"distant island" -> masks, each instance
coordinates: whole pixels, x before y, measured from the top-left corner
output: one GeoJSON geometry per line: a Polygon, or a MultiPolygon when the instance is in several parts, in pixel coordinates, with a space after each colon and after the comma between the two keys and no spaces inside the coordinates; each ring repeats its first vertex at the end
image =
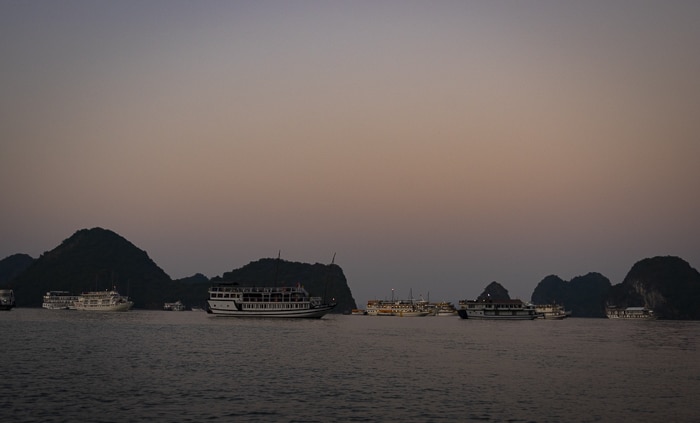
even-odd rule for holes
{"type": "Polygon", "coordinates": [[[25,254],[15,254],[0,261],[0,287],[8,287],[15,291],[17,307],[41,307],[43,295],[48,291],[59,290],[77,293],[115,288],[133,299],[135,309],[162,309],[166,302],[181,301],[190,306],[205,307],[208,289],[212,282],[224,280],[242,283],[255,283],[262,285],[292,286],[297,283],[303,283],[306,289],[314,295],[332,299],[337,303],[336,311],[352,310],[356,305],[342,270],[338,265],[310,264],[291,262],[279,259],[262,259],[226,273],[220,277],[208,278],[201,274],[177,280],[172,279],[143,251],[124,238],[112,231],[100,228],[79,230],[54,249],[43,254],[36,260],[25,254]]]}
{"type": "MultiPolygon", "coordinates": [[[[165,302],[181,301],[189,306],[206,307],[207,291],[212,282],[226,281],[263,286],[292,286],[301,282],[310,293],[337,302],[336,313],[349,312],[357,307],[342,268],[334,264],[313,264],[293,262],[271,258],[263,258],[210,279],[199,272],[187,278],[172,280],[144,251],[114,232],[103,228],[80,229],[56,247],[35,259],[25,254],[15,254],[0,260],[0,288],[13,288],[18,307],[40,307],[44,293],[53,290],[69,291],[75,293],[116,288],[133,299],[135,309],[162,309],[165,302]]],[[[571,317],[605,317],[606,306],[629,307],[645,307],[654,310],[658,318],[669,319],[700,320],[700,273],[681,258],[670,256],[660,256],[641,260],[634,264],[622,283],[613,286],[605,276],[594,272],[565,281],[555,275],[546,276],[536,286],[530,300],[535,304],[558,304],[573,312],[571,317]]],[[[495,281],[489,284],[482,295],[489,295],[493,298],[509,298],[507,290],[495,281]]]]}

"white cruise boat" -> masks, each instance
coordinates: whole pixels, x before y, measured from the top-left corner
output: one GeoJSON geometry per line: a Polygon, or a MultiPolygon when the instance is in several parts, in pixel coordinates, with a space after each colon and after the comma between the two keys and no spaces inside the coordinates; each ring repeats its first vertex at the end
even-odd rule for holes
{"type": "Polygon", "coordinates": [[[77,301],[80,296],[74,295],[67,291],[47,291],[43,298],[42,308],[52,310],[60,310],[75,309],[75,301],[77,301]]]}
{"type": "Polygon", "coordinates": [[[461,318],[466,319],[497,320],[532,320],[538,317],[536,309],[534,305],[525,304],[520,300],[516,299],[496,300],[487,299],[485,300],[460,300],[458,313],[461,318]]]}
{"type": "Polygon", "coordinates": [[[108,291],[103,291],[85,292],[81,294],[75,302],[75,309],[82,311],[102,311],[106,312],[127,311],[133,307],[133,303],[128,297],[120,295],[115,289],[108,291]]]}
{"type": "Polygon", "coordinates": [[[0,310],[11,310],[15,306],[15,302],[14,291],[11,289],[0,289],[0,310]]]}
{"type": "Polygon", "coordinates": [[[624,308],[610,307],[606,307],[606,314],[607,318],[612,319],[655,319],[656,317],[653,311],[644,307],[630,307],[624,308]]]}
{"type": "Polygon", "coordinates": [[[334,303],[328,304],[324,303],[321,297],[311,297],[307,291],[301,286],[291,287],[242,287],[232,283],[220,283],[210,287],[207,312],[219,316],[244,317],[287,318],[321,318],[335,307],[334,303]]]}

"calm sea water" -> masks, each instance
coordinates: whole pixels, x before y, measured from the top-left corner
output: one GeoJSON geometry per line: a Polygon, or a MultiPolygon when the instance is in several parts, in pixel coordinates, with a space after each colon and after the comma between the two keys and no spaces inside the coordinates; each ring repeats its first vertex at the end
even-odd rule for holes
{"type": "Polygon", "coordinates": [[[448,317],[401,318],[356,316],[328,316],[321,320],[249,320],[208,316],[205,312],[135,311],[109,314],[35,309],[18,309],[0,313],[1,352],[0,365],[0,421],[38,422],[245,421],[298,422],[449,422],[470,421],[499,422],[663,422],[700,421],[700,322],[644,321],[612,321],[604,319],[579,319],[509,322],[471,321],[448,317]]]}

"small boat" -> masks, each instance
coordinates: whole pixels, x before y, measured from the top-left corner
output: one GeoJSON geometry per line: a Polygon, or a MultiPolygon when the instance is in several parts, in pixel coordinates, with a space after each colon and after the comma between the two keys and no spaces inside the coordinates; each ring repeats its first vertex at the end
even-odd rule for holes
{"type": "Polygon", "coordinates": [[[11,289],[0,289],[0,310],[10,310],[15,306],[15,302],[14,291],[11,289]]]}
{"type": "Polygon", "coordinates": [[[621,308],[610,306],[606,308],[606,314],[607,318],[612,319],[656,319],[656,316],[652,310],[645,307],[633,307],[621,308]]]}
{"type": "Polygon", "coordinates": [[[81,294],[75,302],[75,309],[82,311],[99,311],[104,312],[127,311],[133,307],[133,303],[128,297],[120,295],[115,289],[108,291],[101,291],[85,292],[81,294]]]}
{"type": "Polygon", "coordinates": [[[536,310],[534,305],[526,304],[518,299],[507,299],[501,300],[484,299],[480,300],[459,300],[460,309],[458,311],[459,316],[464,319],[491,320],[532,320],[538,317],[536,310]]]}
{"type": "Polygon", "coordinates": [[[536,305],[535,308],[538,315],[538,318],[558,320],[563,319],[571,315],[571,312],[564,309],[564,307],[556,304],[548,304],[544,305],[536,305]]]}
{"type": "Polygon", "coordinates": [[[184,304],[179,300],[178,301],[169,303],[168,302],[164,303],[164,305],[163,309],[167,311],[184,311],[186,308],[184,304]]]}
{"type": "Polygon", "coordinates": [[[365,310],[361,309],[352,309],[350,314],[353,315],[365,315],[367,314],[365,310]]]}
{"type": "Polygon", "coordinates": [[[457,310],[451,302],[447,302],[443,301],[436,304],[435,309],[435,316],[445,317],[448,316],[454,316],[458,315],[457,310]]]}
{"type": "Polygon", "coordinates": [[[243,317],[290,318],[321,318],[335,307],[335,303],[324,303],[321,297],[313,297],[300,285],[293,287],[242,287],[235,283],[220,283],[210,287],[207,312],[219,316],[243,317]]]}
{"type": "Polygon", "coordinates": [[[67,291],[47,291],[43,298],[42,308],[50,310],[62,310],[75,309],[75,301],[77,301],[80,296],[74,295],[67,291]]]}

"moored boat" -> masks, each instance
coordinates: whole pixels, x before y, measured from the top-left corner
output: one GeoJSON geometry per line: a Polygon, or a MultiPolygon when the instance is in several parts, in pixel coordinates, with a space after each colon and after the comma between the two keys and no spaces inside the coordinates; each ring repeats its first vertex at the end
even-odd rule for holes
{"type": "Polygon", "coordinates": [[[535,308],[538,315],[538,318],[558,320],[563,319],[571,315],[571,312],[564,309],[564,307],[556,304],[547,304],[543,305],[535,305],[535,308]]]}
{"type": "Polygon", "coordinates": [[[177,300],[179,301],[167,303],[169,302],[164,303],[164,305],[163,309],[167,311],[184,311],[186,308],[184,304],[179,300],[177,300]]]}
{"type": "Polygon", "coordinates": [[[219,316],[242,317],[291,318],[321,318],[335,307],[334,303],[324,303],[321,297],[312,297],[302,286],[290,287],[241,287],[234,283],[220,283],[210,287],[207,312],[219,316]]]}
{"type": "Polygon", "coordinates": [[[445,317],[446,316],[455,316],[458,314],[455,306],[451,302],[447,302],[443,301],[436,304],[435,316],[445,317]]]}
{"type": "Polygon", "coordinates": [[[75,309],[75,303],[80,296],[74,295],[67,291],[47,291],[43,298],[42,308],[52,310],[62,310],[75,309]]]}
{"type": "Polygon", "coordinates": [[[612,306],[606,307],[606,314],[607,318],[612,319],[654,319],[657,317],[652,310],[645,307],[634,307],[620,308],[612,306]]]}
{"type": "Polygon", "coordinates": [[[525,304],[520,299],[508,299],[500,300],[484,299],[482,300],[460,300],[458,312],[459,316],[464,319],[491,320],[532,320],[538,317],[534,305],[525,304]]]}
{"type": "Polygon", "coordinates": [[[115,289],[108,291],[101,291],[85,292],[81,294],[75,302],[75,309],[82,311],[100,311],[104,312],[127,311],[133,307],[133,303],[128,297],[120,295],[115,289]]]}
{"type": "Polygon", "coordinates": [[[14,291],[11,289],[0,289],[0,310],[10,310],[15,306],[15,302],[14,291]]]}
{"type": "Polygon", "coordinates": [[[408,317],[421,317],[429,315],[430,312],[411,301],[404,301],[400,300],[396,301],[374,300],[369,300],[367,304],[366,314],[372,316],[385,316],[408,317]]]}

